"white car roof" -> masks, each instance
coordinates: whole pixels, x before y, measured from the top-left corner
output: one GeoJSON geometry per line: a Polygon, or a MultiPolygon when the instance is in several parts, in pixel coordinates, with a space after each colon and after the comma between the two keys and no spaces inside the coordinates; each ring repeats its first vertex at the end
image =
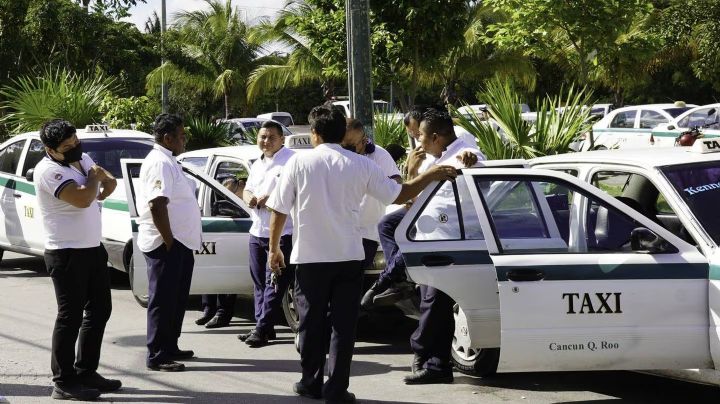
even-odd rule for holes
{"type": "Polygon", "coordinates": [[[648,169],[661,166],[685,164],[707,161],[715,161],[720,160],[720,153],[700,153],[693,151],[691,147],[655,147],[650,153],[648,148],[642,149],[625,149],[605,150],[570,153],[540,157],[528,161],[530,165],[554,163],[606,163],[633,166],[648,169]]]}
{"type": "MultiPolygon", "coordinates": [[[[230,157],[248,160],[253,160],[259,158],[261,154],[261,152],[256,145],[239,145],[237,146],[230,146],[214,148],[203,149],[186,152],[177,157],[181,159],[186,158],[192,158],[216,156],[230,157]]],[[[286,148],[292,139],[303,139],[302,146],[298,147],[288,147],[294,151],[311,150],[313,147],[306,147],[303,145],[310,145],[310,135],[306,134],[298,134],[286,137],[286,148]]]]}
{"type": "MultiPolygon", "coordinates": [[[[89,133],[83,128],[79,128],[76,133],[79,139],[113,138],[140,138],[154,140],[153,136],[144,132],[126,129],[110,129],[105,132],[93,132],[89,133]]],[[[16,135],[3,142],[3,146],[5,144],[11,143],[18,140],[30,138],[39,138],[39,131],[33,131],[16,135]]]]}

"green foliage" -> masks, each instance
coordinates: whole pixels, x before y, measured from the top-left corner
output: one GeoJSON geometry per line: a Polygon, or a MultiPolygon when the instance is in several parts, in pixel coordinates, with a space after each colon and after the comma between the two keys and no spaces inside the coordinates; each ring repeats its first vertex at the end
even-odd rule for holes
{"type": "Polygon", "coordinates": [[[374,117],[373,128],[374,143],[384,148],[390,144],[397,144],[407,148],[407,134],[402,120],[392,114],[376,113],[374,117]]]}
{"type": "Polygon", "coordinates": [[[148,133],[152,133],[154,120],[161,111],[159,103],[151,100],[146,96],[121,98],[109,95],[104,98],[101,108],[105,112],[103,119],[111,128],[126,129],[134,129],[148,133]]]}
{"type": "Polygon", "coordinates": [[[580,136],[590,130],[592,125],[589,107],[592,103],[592,91],[588,91],[586,88],[580,89],[571,86],[563,98],[562,91],[558,96],[547,97],[539,104],[537,120],[534,126],[534,146],[536,155],[540,156],[565,153],[571,151],[569,145],[580,136]],[[564,107],[561,113],[559,107],[564,107]]]}
{"type": "Polygon", "coordinates": [[[228,128],[226,124],[222,123],[218,123],[206,118],[201,118],[191,117],[185,121],[186,127],[187,142],[186,147],[188,151],[209,148],[227,146],[231,143],[227,140],[228,128]]]}
{"type": "Polygon", "coordinates": [[[36,77],[26,76],[13,81],[11,85],[4,86],[0,92],[5,99],[1,106],[6,113],[2,121],[7,124],[14,133],[38,130],[45,121],[56,118],[66,119],[78,127],[83,127],[89,124],[101,122],[102,116],[102,101],[115,87],[114,80],[99,74],[92,77],[76,74],[64,69],[48,70],[36,77]]]}

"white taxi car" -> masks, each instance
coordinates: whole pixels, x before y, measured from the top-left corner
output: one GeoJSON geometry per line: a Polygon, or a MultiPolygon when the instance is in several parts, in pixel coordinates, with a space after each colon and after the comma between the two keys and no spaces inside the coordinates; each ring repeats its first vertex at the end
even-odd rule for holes
{"type": "MultiPolygon", "coordinates": [[[[0,229],[0,258],[5,250],[31,255],[42,256],[44,252],[45,235],[39,212],[33,180],[34,167],[46,154],[38,132],[30,132],[15,136],[0,145],[0,188],[2,192],[0,219],[4,224],[0,229]]],[[[96,163],[104,167],[120,180],[121,175],[120,158],[144,158],[153,147],[153,136],[138,131],[111,129],[104,125],[91,125],[85,128],[77,130],[77,136],[82,141],[83,149],[96,163]]],[[[127,204],[124,197],[125,191],[123,187],[118,187],[102,204],[102,236],[112,266],[120,270],[127,270],[130,256],[131,238],[131,230],[127,215],[127,204]]]]}
{"type": "Polygon", "coordinates": [[[669,122],[664,124],[659,125],[652,130],[653,136],[657,144],[672,146],[674,145],[674,140],[683,132],[695,127],[699,128],[705,137],[720,137],[720,103],[700,106],[690,109],[669,122]]]}
{"type": "MultiPolygon", "coordinates": [[[[622,150],[567,154],[532,160],[533,168],[485,168],[464,170],[454,183],[440,183],[424,192],[395,232],[412,280],[441,289],[457,302],[459,309],[452,359],[460,370],[483,375],[498,372],[623,369],[716,369],[720,364],[720,257],[717,252],[720,241],[720,222],[714,208],[720,204],[720,154],[693,152],[686,148],[664,148],[645,155],[622,150]],[[434,199],[453,195],[457,202],[438,214],[434,199]],[[616,198],[591,184],[616,193],[616,198]]],[[[707,150],[720,150],[720,142],[707,138],[696,143],[707,150]]]]}

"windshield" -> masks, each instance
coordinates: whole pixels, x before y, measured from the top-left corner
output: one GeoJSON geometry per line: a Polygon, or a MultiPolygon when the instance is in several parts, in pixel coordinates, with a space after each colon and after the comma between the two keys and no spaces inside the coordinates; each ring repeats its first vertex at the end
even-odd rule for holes
{"type": "Polygon", "coordinates": [[[665,108],[664,111],[671,115],[673,118],[677,117],[686,111],[687,111],[692,108],[688,107],[679,107],[675,108],[665,108]]]}
{"type": "Polygon", "coordinates": [[[720,161],[709,162],[666,167],[662,168],[662,172],[681,197],[702,226],[715,243],[720,245],[720,217],[714,209],[720,205],[720,161]]]}
{"type": "Polygon", "coordinates": [[[83,151],[89,155],[95,163],[109,171],[115,178],[121,178],[122,174],[120,164],[120,159],[127,158],[142,159],[146,157],[153,147],[153,141],[149,139],[115,138],[98,138],[96,139],[82,139],[82,145],[83,151]]]}

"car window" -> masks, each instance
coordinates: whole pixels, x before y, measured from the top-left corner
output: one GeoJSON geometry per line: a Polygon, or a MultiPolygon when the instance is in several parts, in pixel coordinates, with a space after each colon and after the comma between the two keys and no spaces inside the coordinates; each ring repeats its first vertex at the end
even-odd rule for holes
{"type": "Polygon", "coordinates": [[[36,139],[32,139],[23,164],[23,168],[21,174],[24,177],[29,169],[34,168],[46,154],[44,146],[40,140],[36,139]]]}
{"type": "Polygon", "coordinates": [[[678,127],[682,128],[703,127],[714,129],[720,128],[719,118],[717,108],[702,108],[690,114],[678,122],[678,127]]]}
{"type": "Polygon", "coordinates": [[[634,128],[635,118],[638,110],[629,110],[627,111],[618,112],[612,120],[610,124],[610,128],[634,128]]]}
{"type": "Polygon", "coordinates": [[[602,171],[594,174],[591,181],[592,185],[604,191],[614,197],[621,196],[630,179],[631,174],[626,172],[602,171]]]}
{"type": "Polygon", "coordinates": [[[417,241],[464,240],[484,240],[479,220],[465,182],[443,182],[436,189],[415,218],[409,229],[408,240],[417,241]]]}
{"type": "Polygon", "coordinates": [[[656,111],[648,110],[642,110],[640,118],[640,128],[651,129],[655,127],[660,124],[668,122],[668,119],[666,118],[660,113],[656,111]]]}
{"type": "Polygon", "coordinates": [[[204,171],[205,166],[207,162],[207,157],[186,157],[180,160],[181,162],[189,165],[198,171],[204,171]]]}
{"type": "Polygon", "coordinates": [[[115,138],[99,138],[95,139],[81,139],[83,151],[89,155],[96,164],[106,169],[116,178],[122,178],[120,160],[125,158],[140,159],[144,159],[153,148],[154,143],[151,139],[115,138]]]}
{"type": "Polygon", "coordinates": [[[203,194],[208,195],[204,192],[209,191],[209,196],[208,200],[211,205],[205,205],[203,201],[204,198],[200,198],[201,211],[203,212],[203,216],[235,218],[249,218],[250,214],[234,202],[230,200],[216,188],[219,185],[209,183],[204,179],[185,168],[184,171],[189,179],[192,179],[197,185],[196,191],[204,186],[203,194]]]}
{"type": "Polygon", "coordinates": [[[224,161],[219,163],[214,174],[214,178],[220,182],[229,177],[234,177],[243,179],[247,179],[249,174],[247,169],[242,163],[235,161],[224,161]]]}
{"type": "Polygon", "coordinates": [[[25,139],[12,143],[0,151],[0,171],[5,173],[14,174],[16,173],[22,153],[26,141],[25,139]]]}

